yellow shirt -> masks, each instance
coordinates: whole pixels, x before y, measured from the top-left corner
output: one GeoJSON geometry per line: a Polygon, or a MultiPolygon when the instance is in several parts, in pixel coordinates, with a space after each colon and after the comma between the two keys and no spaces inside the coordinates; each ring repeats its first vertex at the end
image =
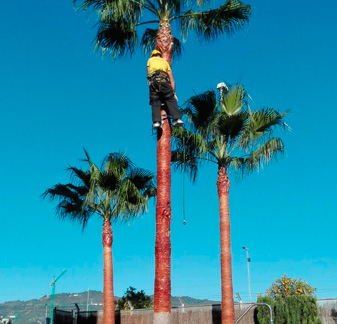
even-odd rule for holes
{"type": "Polygon", "coordinates": [[[169,65],[167,61],[162,58],[158,56],[154,56],[149,59],[147,63],[147,67],[149,67],[149,76],[152,75],[155,71],[160,70],[166,72],[171,71],[170,65],[169,65]]]}

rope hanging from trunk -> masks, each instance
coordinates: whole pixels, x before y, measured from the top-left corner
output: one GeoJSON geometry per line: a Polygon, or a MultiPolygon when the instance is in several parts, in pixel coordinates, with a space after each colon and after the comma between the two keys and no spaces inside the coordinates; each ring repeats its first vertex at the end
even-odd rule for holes
{"type": "Polygon", "coordinates": [[[183,204],[183,225],[186,225],[185,208],[185,139],[183,135],[183,192],[182,196],[183,204]]]}

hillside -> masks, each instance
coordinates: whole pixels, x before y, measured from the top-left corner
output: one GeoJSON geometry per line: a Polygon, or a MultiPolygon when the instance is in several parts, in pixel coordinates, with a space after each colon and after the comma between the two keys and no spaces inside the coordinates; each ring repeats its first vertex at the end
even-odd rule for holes
{"type": "MultiPolygon", "coordinates": [[[[44,296],[39,299],[34,299],[26,301],[12,301],[0,303],[0,318],[2,317],[7,318],[12,315],[16,316],[16,324],[25,324],[29,323],[34,324],[44,324],[46,315],[49,316],[50,310],[50,305],[51,301],[50,296],[44,296]]],[[[75,302],[79,307],[81,311],[86,311],[87,307],[91,310],[101,310],[103,307],[103,293],[99,291],[90,291],[89,298],[89,305],[87,305],[88,292],[76,293],[67,293],[55,294],[55,299],[54,306],[63,310],[70,310],[75,309],[75,302]]],[[[219,302],[208,300],[202,300],[196,299],[186,296],[181,296],[179,301],[179,297],[171,297],[172,307],[182,306],[180,300],[185,306],[192,305],[197,305],[214,304],[219,302]]],[[[117,299],[121,297],[114,297],[117,299]]]]}

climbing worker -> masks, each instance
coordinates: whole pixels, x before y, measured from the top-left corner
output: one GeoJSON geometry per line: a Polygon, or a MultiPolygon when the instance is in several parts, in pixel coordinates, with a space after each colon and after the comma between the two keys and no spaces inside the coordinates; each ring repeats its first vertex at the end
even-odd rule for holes
{"type": "Polygon", "coordinates": [[[175,84],[170,66],[168,62],[162,58],[161,50],[153,50],[147,64],[147,77],[149,81],[150,99],[150,103],[152,106],[152,112],[153,128],[157,129],[161,127],[161,103],[166,104],[167,109],[169,114],[172,115],[173,121],[172,126],[179,127],[183,125],[183,121],[181,119],[181,115],[177,103],[177,98],[175,92],[175,84]]]}

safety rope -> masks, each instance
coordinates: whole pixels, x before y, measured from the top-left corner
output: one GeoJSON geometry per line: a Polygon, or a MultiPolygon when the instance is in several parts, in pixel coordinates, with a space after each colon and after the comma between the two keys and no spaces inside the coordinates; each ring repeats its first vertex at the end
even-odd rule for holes
{"type": "Polygon", "coordinates": [[[185,138],[183,134],[183,192],[182,196],[183,204],[183,225],[186,225],[185,207],[185,138]]]}

